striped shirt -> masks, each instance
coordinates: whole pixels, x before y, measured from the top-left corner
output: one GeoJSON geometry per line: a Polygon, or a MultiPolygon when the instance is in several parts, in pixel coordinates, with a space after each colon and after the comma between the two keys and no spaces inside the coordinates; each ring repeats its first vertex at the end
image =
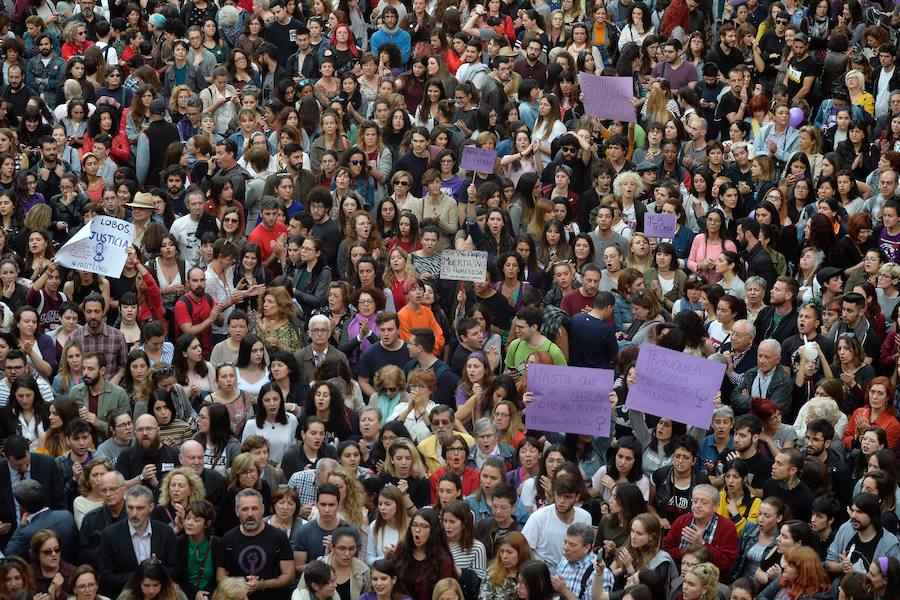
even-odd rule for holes
{"type": "Polygon", "coordinates": [[[484,578],[487,561],[486,550],[482,542],[476,539],[473,542],[471,549],[467,550],[462,549],[458,542],[450,543],[450,548],[455,566],[461,569],[467,568],[471,569],[477,573],[479,577],[484,578]]]}

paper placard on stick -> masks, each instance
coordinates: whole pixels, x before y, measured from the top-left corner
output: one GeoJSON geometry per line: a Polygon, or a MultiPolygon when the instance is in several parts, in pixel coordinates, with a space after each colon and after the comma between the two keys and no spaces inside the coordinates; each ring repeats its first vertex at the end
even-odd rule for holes
{"type": "Polygon", "coordinates": [[[637,122],[635,110],[631,102],[633,95],[633,82],[631,77],[605,77],[581,73],[579,77],[580,86],[584,95],[584,105],[586,114],[590,116],[627,122],[637,122]]]}
{"type": "Polygon", "coordinates": [[[527,369],[527,389],[535,394],[535,400],[528,405],[526,412],[527,427],[531,429],[606,437],[611,433],[611,408],[609,402],[609,393],[613,390],[614,374],[613,370],[549,365],[531,363],[527,369]]]}
{"type": "Polygon", "coordinates": [[[461,158],[461,167],[465,169],[490,174],[494,172],[494,165],[496,157],[496,151],[489,148],[483,149],[470,145],[464,147],[461,158]]]}
{"type": "Polygon", "coordinates": [[[488,253],[484,251],[445,250],[441,254],[440,279],[474,282],[484,282],[486,277],[488,253]]]}
{"type": "Polygon", "coordinates": [[[720,388],[725,372],[724,364],[645,343],[640,346],[636,369],[636,383],[630,387],[626,402],[628,408],[705,429],[709,428],[714,410],[714,398],[720,388]]]}
{"type": "Polygon", "coordinates": [[[676,221],[677,217],[674,215],[646,212],[644,216],[644,234],[648,237],[655,237],[669,239],[674,238],[676,230],[676,221]]]}
{"type": "Polygon", "coordinates": [[[90,272],[113,278],[120,278],[127,258],[127,252],[134,240],[134,225],[126,221],[106,216],[96,216],[75,233],[72,238],[57,251],[55,258],[62,266],[77,270],[90,272]]]}

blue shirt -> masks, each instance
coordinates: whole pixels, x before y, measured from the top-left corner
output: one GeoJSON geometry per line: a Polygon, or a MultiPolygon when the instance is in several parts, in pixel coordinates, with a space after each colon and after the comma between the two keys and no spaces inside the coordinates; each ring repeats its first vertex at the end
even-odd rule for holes
{"type": "MultiPolygon", "coordinates": [[[[486,501],[483,495],[473,493],[465,498],[466,502],[475,514],[475,522],[477,523],[484,519],[493,517],[492,512],[492,508],[486,501]]],[[[528,514],[520,500],[517,499],[513,512],[513,517],[518,521],[520,525],[524,525],[528,518],[528,514]]]]}

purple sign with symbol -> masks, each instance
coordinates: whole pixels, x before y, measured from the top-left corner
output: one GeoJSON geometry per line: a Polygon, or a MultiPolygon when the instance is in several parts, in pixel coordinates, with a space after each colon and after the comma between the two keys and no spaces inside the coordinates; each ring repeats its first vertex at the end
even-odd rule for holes
{"type": "Polygon", "coordinates": [[[613,388],[614,374],[613,370],[561,366],[532,363],[527,366],[527,389],[536,396],[526,409],[526,421],[529,429],[609,437],[611,428],[611,408],[609,402],[609,395],[613,388]]]}
{"type": "Polygon", "coordinates": [[[581,73],[579,77],[580,86],[584,96],[584,103],[585,111],[589,116],[627,122],[637,122],[636,113],[631,101],[634,95],[633,88],[633,81],[631,77],[605,77],[581,73]]]}
{"type": "Polygon", "coordinates": [[[724,364],[656,346],[645,342],[640,347],[636,368],[636,383],[629,388],[626,407],[704,429],[709,428],[714,410],[714,399],[721,385],[725,372],[724,364]]]}
{"type": "Polygon", "coordinates": [[[461,167],[465,169],[489,174],[494,172],[494,165],[496,157],[496,151],[489,148],[483,149],[472,146],[466,146],[463,150],[461,160],[461,167]]]}
{"type": "Polygon", "coordinates": [[[644,216],[644,234],[649,237],[654,237],[670,239],[674,238],[676,230],[676,215],[653,213],[647,212],[644,216]]]}

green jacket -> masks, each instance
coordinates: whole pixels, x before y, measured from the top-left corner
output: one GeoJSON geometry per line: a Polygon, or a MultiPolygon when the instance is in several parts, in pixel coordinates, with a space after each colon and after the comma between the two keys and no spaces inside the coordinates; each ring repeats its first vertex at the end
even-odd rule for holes
{"type": "MultiPolygon", "coordinates": [[[[99,397],[97,411],[99,436],[101,440],[106,439],[108,426],[107,419],[110,413],[115,410],[121,410],[130,413],[132,406],[126,391],[121,387],[106,380],[104,388],[99,397]]],[[[79,408],[87,406],[88,400],[88,390],[86,384],[81,383],[70,389],[69,396],[75,399],[79,408]]]]}

